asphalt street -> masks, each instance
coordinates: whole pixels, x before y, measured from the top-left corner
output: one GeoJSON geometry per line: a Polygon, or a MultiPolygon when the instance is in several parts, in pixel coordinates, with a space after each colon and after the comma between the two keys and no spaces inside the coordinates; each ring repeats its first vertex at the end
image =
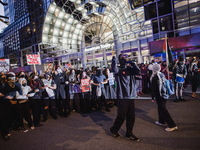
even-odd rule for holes
{"type": "MultiPolygon", "coordinates": [[[[177,103],[173,102],[173,97],[170,98],[167,103],[167,107],[172,117],[178,126],[178,130],[171,132],[164,131],[165,127],[163,126],[157,126],[154,122],[158,119],[157,109],[157,105],[150,100],[147,95],[143,98],[141,97],[135,100],[136,108],[136,118],[133,133],[140,138],[139,142],[127,140],[125,136],[126,129],[125,122],[119,132],[121,134],[121,138],[117,139],[111,136],[109,129],[112,125],[117,113],[117,108],[115,107],[111,108],[111,112],[102,111],[98,112],[93,112],[90,114],[85,114],[73,113],[67,118],[58,118],[58,120],[53,120],[51,117],[45,122],[43,127],[35,128],[34,130],[30,130],[26,133],[22,133],[19,131],[12,131],[12,133],[10,141],[6,142],[0,136],[0,150],[137,150],[200,150],[200,98],[196,99],[190,97],[191,95],[190,90],[184,91],[184,98],[188,101],[177,103]]],[[[198,94],[200,97],[200,92],[198,94]]]]}

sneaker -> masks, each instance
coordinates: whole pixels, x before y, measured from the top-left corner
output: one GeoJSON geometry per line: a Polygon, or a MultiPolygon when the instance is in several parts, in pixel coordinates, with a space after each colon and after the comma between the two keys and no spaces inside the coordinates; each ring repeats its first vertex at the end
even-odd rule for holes
{"type": "Polygon", "coordinates": [[[33,126],[31,126],[30,129],[32,129],[32,130],[36,128],[33,126]]]}
{"type": "Polygon", "coordinates": [[[20,127],[21,132],[24,132],[25,133],[29,131],[23,127],[20,127]]]}
{"type": "Polygon", "coordinates": [[[119,138],[120,136],[118,132],[113,132],[112,128],[110,128],[110,132],[111,132],[114,138],[119,138]]]}
{"type": "Polygon", "coordinates": [[[129,136],[126,136],[126,140],[127,139],[134,141],[140,141],[140,139],[133,135],[129,136]]]}
{"type": "Polygon", "coordinates": [[[179,98],[177,96],[175,100],[172,100],[177,103],[179,100],[179,98]]]}
{"type": "Polygon", "coordinates": [[[176,127],[173,127],[171,128],[168,127],[164,130],[170,132],[178,129],[177,125],[176,127]]]}
{"type": "Polygon", "coordinates": [[[162,126],[167,125],[164,123],[165,124],[158,122],[160,121],[155,121],[155,124],[162,126]]]}
{"type": "Polygon", "coordinates": [[[7,136],[9,136],[10,138],[11,134],[11,129],[9,129],[7,136]]]}

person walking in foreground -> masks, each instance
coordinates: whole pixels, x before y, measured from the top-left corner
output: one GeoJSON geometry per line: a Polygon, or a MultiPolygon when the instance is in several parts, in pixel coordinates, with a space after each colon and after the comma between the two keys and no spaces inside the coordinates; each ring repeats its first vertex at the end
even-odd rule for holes
{"type": "Polygon", "coordinates": [[[169,96],[167,93],[166,83],[165,81],[166,79],[164,74],[160,72],[161,68],[162,67],[158,64],[154,64],[153,67],[153,73],[150,80],[153,86],[151,87],[152,95],[156,97],[156,101],[158,106],[158,110],[159,120],[154,122],[156,123],[154,124],[161,125],[165,125],[165,121],[168,125],[168,127],[164,130],[169,132],[172,131],[177,130],[178,128],[175,123],[173,119],[171,117],[166,107],[166,103],[169,96]]]}
{"type": "Polygon", "coordinates": [[[120,64],[119,69],[116,64],[116,60],[115,56],[113,56],[112,63],[112,72],[114,73],[117,85],[117,91],[118,107],[117,116],[115,120],[114,124],[110,129],[111,132],[115,138],[120,137],[119,133],[118,132],[122,125],[126,117],[126,138],[135,141],[139,141],[139,137],[138,139],[132,132],[135,120],[135,104],[134,100],[137,96],[137,91],[136,93],[137,86],[134,75],[138,75],[140,74],[140,70],[138,66],[134,63],[131,63],[131,65],[127,66],[127,60],[126,62],[127,55],[121,54],[120,54],[118,58],[120,64]]]}

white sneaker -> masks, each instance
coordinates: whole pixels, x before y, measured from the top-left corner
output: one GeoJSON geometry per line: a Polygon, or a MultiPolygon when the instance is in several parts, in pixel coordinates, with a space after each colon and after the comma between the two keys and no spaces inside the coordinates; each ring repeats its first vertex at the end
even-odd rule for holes
{"type": "Polygon", "coordinates": [[[30,129],[32,129],[32,130],[36,128],[33,126],[31,126],[30,129]]]}
{"type": "Polygon", "coordinates": [[[166,125],[167,124],[163,124],[158,121],[155,121],[155,124],[162,126],[166,125]]]}
{"type": "Polygon", "coordinates": [[[178,129],[177,125],[176,127],[170,128],[168,127],[164,130],[170,132],[178,129]]]}

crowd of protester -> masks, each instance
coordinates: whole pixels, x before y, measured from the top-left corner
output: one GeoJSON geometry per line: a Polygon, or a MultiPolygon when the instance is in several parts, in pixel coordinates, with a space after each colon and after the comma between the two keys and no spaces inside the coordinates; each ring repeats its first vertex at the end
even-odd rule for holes
{"type": "MultiPolygon", "coordinates": [[[[21,130],[21,132],[28,132],[27,127],[24,125],[27,124],[30,130],[43,126],[43,122],[47,121],[49,114],[53,119],[57,120],[58,116],[67,118],[72,112],[83,113],[90,113],[93,111],[99,111],[103,109],[108,112],[110,112],[110,108],[117,104],[116,84],[110,85],[108,74],[113,70],[110,68],[101,68],[93,66],[91,69],[77,69],[71,68],[63,70],[60,66],[56,65],[51,71],[47,71],[42,76],[35,73],[30,73],[22,71],[18,73],[9,72],[4,74],[3,71],[0,75],[0,122],[1,134],[6,141],[10,139],[11,134],[11,130],[21,130]],[[79,85],[81,90],[81,79],[90,79],[90,91],[84,92],[70,93],[70,85],[79,85]],[[97,87],[100,87],[101,91],[101,95],[97,96],[97,87]]],[[[186,61],[181,57],[179,58],[172,68],[167,68],[166,62],[159,62],[161,68],[161,72],[165,74],[166,78],[168,78],[168,72],[170,77],[174,82],[176,94],[176,102],[179,100],[184,100],[182,96],[182,90],[188,86],[192,85],[192,97],[197,99],[196,91],[200,82],[198,61],[194,59],[186,61]],[[183,85],[175,82],[176,74],[182,74],[186,79],[183,85]]],[[[137,92],[137,96],[145,94],[150,94],[152,86],[150,80],[153,73],[150,66],[155,63],[153,62],[149,64],[138,64],[141,71],[140,75],[135,75],[137,92]]],[[[126,65],[130,65],[128,62],[126,65]]]]}

